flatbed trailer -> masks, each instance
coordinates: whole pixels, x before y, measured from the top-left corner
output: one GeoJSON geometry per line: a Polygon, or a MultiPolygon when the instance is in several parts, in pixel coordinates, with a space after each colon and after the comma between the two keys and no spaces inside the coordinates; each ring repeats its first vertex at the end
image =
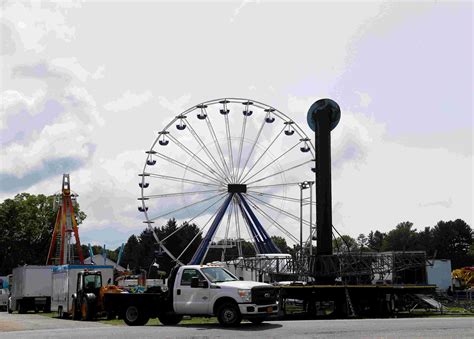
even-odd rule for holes
{"type": "Polygon", "coordinates": [[[436,285],[411,285],[407,284],[399,285],[384,285],[292,285],[280,286],[280,315],[284,317],[290,314],[288,305],[293,303],[295,299],[302,303],[302,313],[309,318],[329,316],[336,317],[364,316],[379,317],[390,317],[401,311],[409,310],[411,296],[419,294],[433,295],[436,289],[436,285]]]}
{"type": "Polygon", "coordinates": [[[104,293],[103,306],[109,317],[114,318],[118,316],[123,319],[127,324],[138,325],[143,325],[147,322],[149,318],[156,318],[162,316],[164,313],[173,312],[172,305],[169,301],[169,293],[164,292],[156,293],[104,293]],[[136,313],[136,323],[129,323],[130,316],[130,312],[136,313]]]}

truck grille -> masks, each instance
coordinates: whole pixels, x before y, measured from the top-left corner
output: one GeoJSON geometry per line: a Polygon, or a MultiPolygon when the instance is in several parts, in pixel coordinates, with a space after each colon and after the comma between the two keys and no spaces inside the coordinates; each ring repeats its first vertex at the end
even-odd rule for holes
{"type": "Polygon", "coordinates": [[[276,303],[278,297],[278,293],[276,288],[270,287],[256,287],[252,288],[252,302],[256,304],[257,305],[265,305],[272,304],[276,303]]]}

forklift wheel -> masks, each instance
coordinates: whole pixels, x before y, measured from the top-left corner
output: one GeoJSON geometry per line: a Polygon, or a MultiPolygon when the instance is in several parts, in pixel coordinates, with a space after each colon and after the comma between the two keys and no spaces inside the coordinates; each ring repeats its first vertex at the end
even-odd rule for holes
{"type": "Polygon", "coordinates": [[[90,305],[87,299],[87,298],[84,297],[82,301],[81,308],[81,316],[82,320],[90,321],[92,318],[91,306],[90,305]]]}
{"type": "Polygon", "coordinates": [[[78,311],[77,306],[77,302],[75,298],[74,298],[72,302],[72,307],[71,316],[72,320],[80,320],[81,318],[81,312],[78,311]]]}

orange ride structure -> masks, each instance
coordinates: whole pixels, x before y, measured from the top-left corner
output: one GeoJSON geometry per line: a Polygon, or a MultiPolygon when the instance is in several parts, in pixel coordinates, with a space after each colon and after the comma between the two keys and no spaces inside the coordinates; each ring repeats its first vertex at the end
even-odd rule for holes
{"type": "Polygon", "coordinates": [[[77,203],[77,194],[71,191],[69,174],[63,174],[62,188],[61,192],[57,193],[52,207],[57,210],[57,214],[51,242],[46,263],[48,265],[83,264],[84,260],[80,242],[76,217],[74,209],[77,203]],[[75,242],[75,246],[72,242],[72,234],[74,234],[75,242]],[[76,249],[74,252],[74,246],[76,249]]]}

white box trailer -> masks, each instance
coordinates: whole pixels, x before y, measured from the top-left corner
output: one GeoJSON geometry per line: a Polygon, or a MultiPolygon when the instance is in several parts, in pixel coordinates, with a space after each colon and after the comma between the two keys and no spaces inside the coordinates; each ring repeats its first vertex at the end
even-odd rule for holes
{"type": "Polygon", "coordinates": [[[10,287],[10,298],[8,308],[10,312],[17,311],[20,313],[25,313],[29,310],[50,312],[51,302],[52,270],[53,266],[48,266],[26,265],[20,267],[14,268],[12,272],[12,284],[10,287]]]}
{"type": "Polygon", "coordinates": [[[102,275],[102,282],[103,286],[113,283],[113,266],[105,265],[101,266],[99,265],[63,265],[54,267],[52,273],[52,287],[51,310],[59,313],[59,317],[67,317],[72,312],[72,295],[76,293],[77,285],[77,277],[79,272],[85,270],[96,271],[100,271],[102,275]]]}

